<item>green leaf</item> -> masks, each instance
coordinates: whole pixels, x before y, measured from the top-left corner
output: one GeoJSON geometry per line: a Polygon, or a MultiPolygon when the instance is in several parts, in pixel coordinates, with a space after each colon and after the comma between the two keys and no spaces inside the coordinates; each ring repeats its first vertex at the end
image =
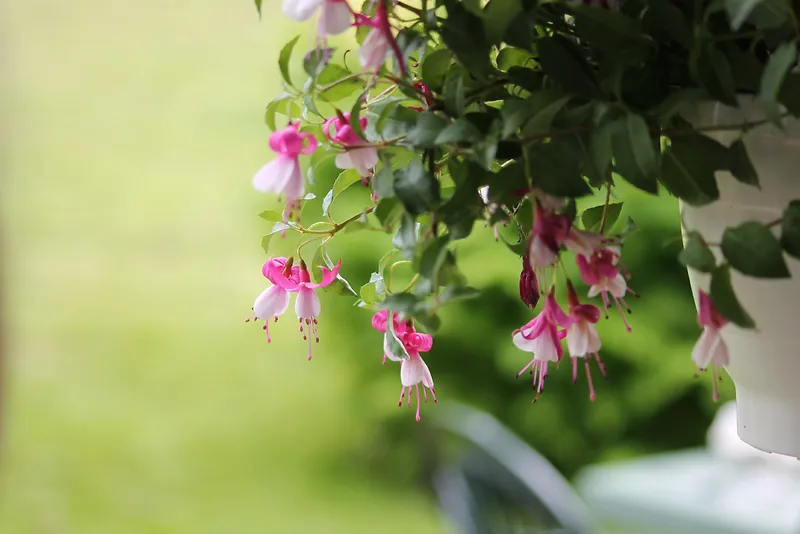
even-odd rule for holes
{"type": "Polygon", "coordinates": [[[726,264],[718,267],[714,270],[711,276],[710,289],[710,297],[716,310],[733,323],[743,328],[755,328],[755,322],[743,308],[739,302],[735,294],[731,283],[730,266],[726,264]]]}
{"type": "Polygon", "coordinates": [[[503,130],[502,134],[503,138],[507,138],[513,134],[536,112],[536,108],[532,106],[528,100],[516,99],[509,99],[504,102],[501,110],[501,114],[503,121],[503,130]]]}
{"type": "Polygon", "coordinates": [[[530,51],[518,48],[508,46],[501,49],[498,53],[496,60],[498,68],[503,71],[507,71],[513,67],[524,67],[535,63],[535,60],[530,51]]]}
{"type": "Polygon", "coordinates": [[[418,215],[431,210],[440,200],[440,183],[427,171],[420,159],[416,158],[411,161],[409,165],[395,171],[395,178],[394,187],[397,197],[401,200],[407,211],[413,215],[418,215]]]}
{"type": "Polygon", "coordinates": [[[365,133],[361,125],[360,116],[362,106],[365,97],[368,93],[368,90],[357,98],[351,110],[350,119],[350,125],[352,129],[361,139],[366,140],[365,133]]]}
{"type": "Polygon", "coordinates": [[[269,254],[269,246],[272,239],[276,234],[281,233],[288,229],[293,225],[290,224],[288,225],[282,222],[276,222],[273,226],[272,230],[268,233],[262,237],[261,246],[265,253],[269,254]]]}
{"type": "Polygon", "coordinates": [[[781,43],[770,57],[767,63],[762,75],[758,99],[768,119],[778,126],[782,126],[782,120],[780,106],[778,102],[778,97],[784,78],[797,60],[797,45],[794,41],[781,43]]]}
{"type": "Polygon", "coordinates": [[[396,233],[392,240],[392,244],[397,248],[401,250],[405,258],[413,258],[415,249],[417,244],[418,224],[413,216],[404,212],[402,216],[400,224],[396,233]]]}
{"type": "Polygon", "coordinates": [[[305,71],[312,79],[316,79],[316,78],[328,64],[333,55],[335,49],[331,48],[316,48],[316,49],[309,51],[304,58],[303,66],[305,71]]]}
{"type": "Polygon", "coordinates": [[[266,109],[264,118],[266,124],[273,132],[277,130],[276,120],[275,115],[279,113],[282,106],[286,107],[287,111],[281,114],[291,117],[294,111],[296,117],[300,115],[299,107],[294,102],[294,97],[287,93],[283,93],[269,104],[266,109]]]}
{"type": "Polygon", "coordinates": [[[440,131],[433,144],[439,145],[449,143],[474,142],[481,138],[481,133],[468,119],[460,118],[450,124],[440,131]]]}
{"type": "Polygon", "coordinates": [[[620,12],[603,7],[598,7],[583,5],[579,5],[572,8],[575,13],[575,26],[577,34],[582,40],[590,43],[600,49],[617,53],[623,44],[629,41],[642,39],[638,22],[634,19],[620,12]]]}
{"type": "Polygon", "coordinates": [[[604,210],[606,214],[605,229],[608,230],[612,228],[619,218],[624,203],[609,203],[607,210],[604,205],[600,205],[584,210],[581,216],[582,223],[585,230],[593,232],[599,232],[604,210]]]}
{"type": "Polygon", "coordinates": [[[442,304],[456,300],[463,300],[476,298],[480,296],[480,292],[472,287],[449,286],[443,290],[439,298],[439,303],[442,304]]]}
{"type": "Polygon", "coordinates": [[[790,274],[784,259],[781,244],[768,227],[760,223],[751,221],[743,223],[737,227],[727,228],[723,234],[721,248],[723,254],[733,268],[745,275],[763,278],[788,278],[790,274]]]}
{"type": "Polygon", "coordinates": [[[388,230],[404,212],[401,202],[395,198],[383,198],[379,200],[374,213],[384,230],[388,230]]]}
{"type": "Polygon", "coordinates": [[[324,199],[322,203],[323,216],[327,216],[329,208],[339,195],[345,190],[353,184],[361,180],[361,176],[353,169],[349,169],[342,172],[336,179],[333,186],[324,199]]]}
{"type": "Polygon", "coordinates": [[[452,58],[452,53],[446,49],[440,49],[427,54],[424,59],[421,66],[421,74],[423,82],[435,92],[440,92],[444,84],[446,73],[451,64],[452,58]]]}
{"type": "Polygon", "coordinates": [[[254,0],[256,8],[259,14],[259,17],[261,14],[262,0],[254,0]]]}
{"type": "Polygon", "coordinates": [[[359,293],[360,297],[365,303],[370,305],[380,303],[385,297],[386,293],[384,279],[380,273],[372,273],[369,282],[361,287],[359,293]]]}
{"type": "Polygon", "coordinates": [[[353,73],[347,69],[339,65],[333,64],[329,64],[322,70],[317,78],[316,82],[320,90],[318,97],[322,100],[328,102],[337,102],[349,97],[357,91],[363,90],[366,84],[366,82],[360,78],[353,78],[353,73]]]}
{"type": "Polygon", "coordinates": [[[612,144],[616,169],[629,183],[642,190],[653,194],[657,193],[657,181],[659,161],[657,153],[647,125],[643,118],[639,114],[629,113],[624,117],[615,122],[613,127],[612,144]]]}
{"type": "MultiPolygon", "coordinates": [[[[394,356],[399,359],[408,360],[410,357],[404,345],[397,336],[394,330],[394,320],[387,320],[386,327],[384,347],[394,356]]],[[[390,317],[392,312],[390,310],[390,317]]]]}
{"type": "Polygon", "coordinates": [[[729,148],[729,161],[730,171],[737,180],[743,183],[757,187],[760,186],[757,173],[748,155],[746,147],[742,139],[737,139],[729,148]]]}
{"type": "Polygon", "coordinates": [[[701,272],[711,273],[716,267],[716,260],[714,254],[706,244],[701,235],[696,232],[689,232],[686,237],[684,249],[679,254],[678,259],[683,266],[690,267],[701,272]]]}
{"type": "Polygon", "coordinates": [[[786,107],[787,111],[796,117],[800,117],[800,73],[794,72],[790,72],[784,79],[778,97],[781,104],[786,107]]]}
{"type": "Polygon", "coordinates": [[[724,0],[725,8],[729,16],[731,27],[737,31],[748,18],[755,7],[764,0],[724,0]]]}
{"type": "MultiPolygon", "coordinates": [[[[411,293],[393,293],[387,297],[379,307],[381,309],[385,309],[393,312],[397,312],[406,316],[412,316],[418,309],[420,305],[420,299],[411,293]]],[[[391,323],[393,321],[387,321],[387,323],[391,323]]]]}
{"type": "Polygon", "coordinates": [[[708,92],[711,96],[725,104],[734,107],[738,107],[738,101],[736,97],[736,88],[730,63],[727,56],[712,43],[705,43],[700,49],[695,68],[695,74],[700,83],[708,92]]]}
{"type": "Polygon", "coordinates": [[[446,110],[454,116],[462,116],[465,106],[465,96],[464,79],[461,72],[457,72],[446,77],[444,88],[444,102],[446,110]]]}
{"type": "Polygon", "coordinates": [[[568,91],[590,98],[597,96],[598,90],[596,83],[580,54],[574,51],[574,45],[562,37],[549,37],[542,39],[538,42],[539,60],[545,72],[568,91]]]}
{"type": "Polygon", "coordinates": [[[419,115],[416,125],[407,136],[406,141],[414,146],[426,148],[432,148],[436,146],[436,139],[442,131],[447,125],[446,121],[432,112],[424,112],[419,115]]]}
{"type": "MultiPolygon", "coordinates": [[[[291,79],[289,68],[289,64],[292,54],[294,48],[299,39],[300,35],[298,35],[288,42],[282,49],[279,56],[279,65],[280,71],[284,80],[288,85],[293,86],[291,79]]],[[[261,0],[255,0],[260,13],[261,0]]]]}
{"type": "Polygon", "coordinates": [[[521,0],[491,0],[484,9],[483,14],[483,19],[486,35],[490,43],[497,44],[501,42],[513,20],[522,13],[523,9],[521,0]]]}
{"type": "Polygon", "coordinates": [[[704,150],[702,145],[684,137],[677,137],[672,139],[672,143],[663,154],[661,165],[660,181],[667,189],[671,193],[691,205],[699,206],[707,204],[719,198],[719,192],[713,167],[708,157],[708,152],[704,150]]]}
{"type": "Polygon", "coordinates": [[[438,277],[438,273],[444,263],[448,251],[447,246],[449,239],[446,235],[441,237],[430,239],[421,244],[421,252],[419,258],[418,272],[422,277],[434,281],[435,287],[438,277]]]}
{"type": "Polygon", "coordinates": [[[796,258],[800,259],[800,200],[793,200],[788,205],[783,214],[781,230],[781,244],[786,253],[796,258]]]}
{"type": "Polygon", "coordinates": [[[533,183],[547,193],[558,197],[579,197],[591,193],[591,189],[582,176],[580,170],[579,145],[564,139],[557,139],[548,143],[533,145],[525,149],[525,162],[527,171],[533,183]]]}
{"type": "Polygon", "coordinates": [[[283,217],[282,213],[275,210],[265,210],[258,215],[263,219],[272,222],[283,222],[283,217]]]}
{"type": "Polygon", "coordinates": [[[459,63],[479,79],[485,79],[493,70],[490,60],[490,54],[491,46],[485,34],[483,22],[479,17],[465,9],[465,5],[459,2],[448,5],[447,9],[448,15],[446,20],[441,24],[439,32],[445,44],[456,56],[459,63]]]}
{"type": "Polygon", "coordinates": [[[528,137],[548,134],[552,128],[552,123],[556,116],[571,99],[571,95],[561,96],[539,107],[535,105],[535,94],[530,97],[530,103],[535,110],[533,114],[523,127],[522,132],[522,137],[528,137]]]}

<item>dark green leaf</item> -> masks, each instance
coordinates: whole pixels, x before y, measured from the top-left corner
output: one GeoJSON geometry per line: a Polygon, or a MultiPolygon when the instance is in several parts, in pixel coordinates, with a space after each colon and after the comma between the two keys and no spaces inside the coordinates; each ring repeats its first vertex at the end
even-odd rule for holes
{"type": "Polygon", "coordinates": [[[322,71],[315,82],[320,86],[319,98],[327,102],[337,102],[352,95],[357,91],[363,90],[365,84],[364,80],[357,78],[353,78],[353,73],[340,65],[328,64],[322,71]]]}
{"type": "Polygon", "coordinates": [[[372,273],[369,282],[361,287],[359,293],[361,300],[370,305],[378,303],[382,301],[386,294],[384,279],[380,273],[372,273]]]}
{"type": "Polygon", "coordinates": [[[724,0],[725,8],[729,16],[731,26],[734,30],[738,30],[741,26],[748,18],[755,7],[764,0],[724,0]]]}
{"type": "Polygon", "coordinates": [[[474,142],[480,139],[481,133],[469,120],[462,118],[456,120],[440,131],[434,142],[437,145],[451,143],[470,142],[474,142]]]}
{"type": "Polygon", "coordinates": [[[746,147],[742,139],[737,139],[729,148],[729,152],[730,156],[729,160],[731,174],[738,180],[743,183],[759,187],[759,182],[757,173],[748,155],[746,147]]]}
{"type": "Polygon", "coordinates": [[[395,198],[382,198],[379,201],[374,212],[375,216],[383,227],[388,230],[399,218],[403,213],[403,207],[400,201],[395,198]]]}
{"type": "MultiPolygon", "coordinates": [[[[282,49],[279,56],[279,67],[283,78],[288,85],[292,86],[292,83],[289,69],[289,65],[294,47],[299,39],[300,36],[298,35],[287,43],[282,49]]],[[[261,0],[256,0],[256,4],[260,14],[261,0]]]]}
{"type": "Polygon", "coordinates": [[[726,55],[712,43],[705,43],[700,49],[697,59],[695,72],[698,80],[712,97],[730,106],[738,107],[735,84],[730,63],[726,55]]]}
{"type": "Polygon", "coordinates": [[[366,140],[365,134],[361,125],[360,117],[361,109],[364,99],[368,92],[359,96],[353,106],[351,110],[350,119],[350,125],[353,131],[362,139],[366,140]]]}
{"type": "Polygon", "coordinates": [[[440,201],[440,184],[427,170],[419,159],[414,158],[409,165],[395,171],[394,189],[397,196],[410,214],[415,215],[424,213],[432,209],[440,201]]]}
{"type": "Polygon", "coordinates": [[[531,65],[535,63],[534,56],[527,50],[511,47],[503,47],[498,53],[496,60],[498,68],[504,71],[507,71],[513,67],[523,67],[531,65]]]}
{"type": "MultiPolygon", "coordinates": [[[[312,274],[318,282],[321,281],[322,272],[319,268],[323,266],[329,269],[333,269],[335,265],[327,253],[325,245],[321,245],[317,249],[316,253],[312,261],[312,274]]],[[[331,284],[322,288],[324,292],[341,295],[356,296],[357,294],[346,279],[340,273],[331,284]]]]}
{"type": "Polygon", "coordinates": [[[562,37],[547,37],[538,42],[539,60],[546,73],[550,76],[565,89],[579,95],[591,98],[597,96],[598,90],[596,83],[580,54],[574,51],[574,45],[562,37]]]}
{"type": "Polygon", "coordinates": [[[506,31],[514,19],[523,12],[522,0],[491,0],[484,9],[483,15],[483,19],[486,35],[490,43],[496,44],[500,43],[505,35],[506,31]]]}
{"type": "Polygon", "coordinates": [[[424,112],[419,115],[416,125],[408,134],[406,141],[414,146],[426,148],[432,148],[436,146],[436,139],[442,131],[447,125],[446,121],[432,112],[424,112]]]}
{"type": "Polygon", "coordinates": [[[445,44],[456,56],[459,63],[477,77],[482,79],[489,75],[493,70],[489,57],[491,46],[485,35],[483,21],[473,13],[469,12],[462,3],[448,5],[448,16],[440,28],[440,34],[445,44]]]}
{"type": "Polygon", "coordinates": [[[718,267],[712,272],[710,287],[710,297],[715,308],[725,317],[733,323],[743,328],[755,328],[755,322],[743,308],[739,302],[735,294],[731,283],[730,266],[726,264],[718,267]]]}
{"type": "Polygon", "coordinates": [[[451,286],[444,289],[439,299],[440,304],[442,304],[456,300],[472,299],[480,296],[480,292],[476,289],[469,287],[451,286]]]}
{"type": "Polygon", "coordinates": [[[452,55],[450,51],[446,49],[440,49],[427,54],[422,62],[421,69],[422,80],[435,92],[439,92],[443,88],[446,73],[451,63],[452,55]]]}
{"type": "Polygon", "coordinates": [[[446,77],[444,88],[444,103],[448,112],[455,116],[462,116],[465,106],[465,96],[464,79],[461,72],[456,72],[446,77]]]}
{"type": "Polygon", "coordinates": [[[575,26],[578,36],[583,40],[603,50],[611,52],[618,52],[621,46],[628,41],[640,40],[641,36],[638,21],[620,12],[603,7],[597,7],[585,5],[573,6],[575,13],[575,26]]]}
{"type": "MultiPolygon", "coordinates": [[[[397,312],[409,316],[413,315],[420,305],[420,299],[411,293],[395,293],[388,296],[379,307],[382,309],[386,309],[392,312],[397,312]]],[[[387,323],[391,323],[393,321],[387,321],[387,323]]]]}
{"type": "Polygon", "coordinates": [[[780,242],[766,226],[760,223],[751,221],[743,223],[737,227],[727,228],[723,234],[721,248],[723,254],[733,268],[745,275],[763,278],[785,278],[790,276],[783,254],[780,242]]]}
{"type": "Polygon", "coordinates": [[[403,254],[406,258],[413,258],[415,249],[417,244],[418,228],[418,224],[413,216],[404,212],[402,216],[400,225],[395,235],[392,240],[392,244],[397,248],[401,250],[403,254]]]}
{"type": "Polygon", "coordinates": [[[419,257],[418,271],[421,276],[434,282],[434,288],[437,284],[438,273],[444,262],[448,251],[447,246],[449,239],[446,235],[438,238],[433,238],[421,243],[421,251],[419,257]]]}
{"type": "Polygon", "coordinates": [[[630,183],[638,188],[650,193],[657,193],[658,156],[646,122],[640,115],[633,113],[628,113],[625,117],[615,122],[613,128],[612,145],[616,170],[630,183]]]}
{"type": "Polygon", "coordinates": [[[303,66],[306,73],[314,80],[322,71],[329,62],[332,57],[334,52],[334,48],[317,48],[308,52],[305,57],[303,66]]]}
{"type": "Polygon", "coordinates": [[[606,209],[605,205],[600,205],[584,210],[581,216],[582,223],[585,230],[599,233],[604,211],[606,211],[605,231],[612,228],[619,218],[624,203],[610,203],[606,209]]]}
{"type": "Polygon", "coordinates": [[[403,343],[398,338],[394,330],[394,320],[387,320],[386,327],[384,347],[396,358],[404,360],[408,360],[410,357],[403,343]]]}
{"type": "Polygon", "coordinates": [[[501,110],[501,114],[503,119],[503,138],[507,138],[513,134],[536,112],[536,108],[532,106],[528,100],[514,99],[510,99],[505,101],[501,110]]]}
{"type": "Polygon", "coordinates": [[[291,227],[291,225],[288,225],[282,222],[276,222],[273,226],[272,230],[268,233],[263,236],[262,239],[261,246],[265,253],[269,254],[269,246],[272,239],[275,235],[283,232],[291,227]]]}
{"type": "Polygon", "coordinates": [[[784,250],[793,257],[800,259],[800,200],[793,200],[788,205],[783,214],[781,230],[781,244],[784,250]]]}
{"type": "Polygon", "coordinates": [[[716,260],[713,253],[706,244],[701,235],[696,232],[689,232],[686,237],[684,248],[679,255],[678,259],[683,266],[689,267],[702,272],[711,273],[716,267],[716,260]]]}
{"type": "Polygon", "coordinates": [[[800,117],[800,73],[795,72],[791,72],[785,76],[778,98],[781,104],[786,107],[787,111],[796,117],[800,117]]]}
{"type": "Polygon", "coordinates": [[[768,119],[775,124],[780,126],[782,122],[780,107],[778,101],[778,96],[785,76],[796,62],[797,58],[797,46],[795,42],[783,42],[771,55],[762,76],[758,99],[768,119]]]}
{"type": "Polygon", "coordinates": [[[582,176],[580,171],[579,144],[562,139],[543,144],[533,145],[526,149],[525,162],[527,170],[534,184],[550,195],[562,197],[580,197],[590,193],[591,189],[582,176]]]}
{"type": "Polygon", "coordinates": [[[540,107],[536,105],[536,94],[530,96],[530,104],[535,110],[530,119],[527,121],[522,130],[522,137],[528,137],[549,134],[552,128],[552,124],[555,117],[572,97],[569,95],[559,97],[544,104],[540,107]]]}
{"type": "Polygon", "coordinates": [[[676,137],[663,154],[661,165],[660,181],[672,194],[692,205],[704,205],[717,200],[719,196],[714,169],[703,146],[684,137],[676,137]]]}

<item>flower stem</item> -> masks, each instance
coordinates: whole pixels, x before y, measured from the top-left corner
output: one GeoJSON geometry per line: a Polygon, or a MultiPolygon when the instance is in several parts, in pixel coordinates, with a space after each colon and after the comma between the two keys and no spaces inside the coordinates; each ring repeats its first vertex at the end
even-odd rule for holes
{"type": "Polygon", "coordinates": [[[610,199],[611,191],[611,187],[610,183],[607,183],[606,186],[607,191],[606,192],[605,203],[602,215],[599,232],[601,235],[604,233],[608,210],[610,199]]]}

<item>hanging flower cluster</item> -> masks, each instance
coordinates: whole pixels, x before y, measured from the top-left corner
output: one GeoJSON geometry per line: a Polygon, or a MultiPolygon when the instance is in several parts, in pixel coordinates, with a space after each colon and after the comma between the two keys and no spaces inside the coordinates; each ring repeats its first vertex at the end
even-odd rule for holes
{"type": "MultiPolygon", "coordinates": [[[[635,229],[630,217],[624,224],[616,183],[622,180],[649,194],[664,188],[690,205],[703,205],[720,198],[715,173],[723,170],[747,185],[759,184],[742,141],[726,146],[707,136],[715,127],[694,126],[680,116],[680,104],[697,97],[731,104],[729,96],[741,91],[735,76],[713,79],[731,41],[726,24],[710,6],[699,11],[647,2],[508,2],[508,9],[496,9],[503,2],[436,1],[417,7],[394,0],[368,0],[357,11],[348,0],[283,0],[282,11],[292,21],[316,21],[314,47],[294,61],[299,36],[285,45],[278,56],[284,91],[266,109],[271,159],[252,178],[254,188],[282,199],[284,209],[260,214],[273,225],[261,242],[267,254],[276,242],[292,242],[293,255],[270,258],[261,269],[271,285],[256,298],[250,319],[261,320],[269,342],[269,324],[287,311],[292,293],[301,332],[311,352],[318,336],[319,290],[358,297],[357,305],[372,312],[372,327],[383,335],[383,362],[400,362],[401,403],[416,404],[416,419],[420,418],[420,400],[437,399],[431,374],[420,353],[431,351],[442,305],[479,295],[458,268],[456,249],[459,241],[479,237],[478,227],[492,228],[492,245],[521,257],[519,292],[521,304],[536,315],[511,333],[511,343],[529,355],[519,374],[530,373],[537,400],[549,374],[568,355],[575,382],[582,362],[591,401],[597,398],[592,366],[606,378],[598,320],[611,310],[622,317],[621,327],[630,333],[630,275],[623,261],[626,237],[635,229]],[[391,233],[393,245],[358,292],[352,289],[326,250],[340,233],[362,230],[391,233]],[[675,32],[686,18],[686,35],[675,32]],[[315,250],[308,269],[305,252],[315,250]],[[343,52],[329,45],[340,38],[343,52]],[[347,203],[338,199],[348,189],[347,203]]],[[[746,329],[755,326],[734,295],[730,269],[755,277],[788,277],[783,252],[800,257],[800,203],[792,203],[779,221],[769,224],[750,222],[726,231],[721,243],[712,244],[688,229],[680,262],[711,277],[710,290],[698,292],[699,322],[703,331],[691,356],[698,369],[713,368],[715,399],[717,370],[729,362],[723,331],[729,322],[746,329]],[[772,233],[781,224],[781,237],[772,233]]],[[[739,124],[743,131],[800,112],[793,92],[777,90],[784,78],[800,83],[789,67],[798,54],[793,44],[760,61],[774,79],[759,100],[767,110],[767,119],[739,124]]],[[[745,40],[755,39],[763,29],[745,15],[735,14],[745,40]]]]}

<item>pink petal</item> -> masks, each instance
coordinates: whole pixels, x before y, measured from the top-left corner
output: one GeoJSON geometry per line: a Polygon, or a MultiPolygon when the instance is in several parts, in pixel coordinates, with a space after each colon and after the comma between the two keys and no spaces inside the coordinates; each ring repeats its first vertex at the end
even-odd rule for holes
{"type": "Polygon", "coordinates": [[[307,284],[307,288],[314,289],[324,287],[329,285],[335,280],[338,275],[341,266],[342,260],[340,259],[334,267],[332,271],[325,267],[320,267],[322,274],[322,281],[317,284],[307,284]]]}
{"type": "Polygon", "coordinates": [[[261,192],[267,193],[270,192],[281,194],[285,188],[287,183],[291,179],[295,164],[294,160],[280,155],[278,158],[262,166],[254,175],[252,181],[254,188],[261,192]]]}

